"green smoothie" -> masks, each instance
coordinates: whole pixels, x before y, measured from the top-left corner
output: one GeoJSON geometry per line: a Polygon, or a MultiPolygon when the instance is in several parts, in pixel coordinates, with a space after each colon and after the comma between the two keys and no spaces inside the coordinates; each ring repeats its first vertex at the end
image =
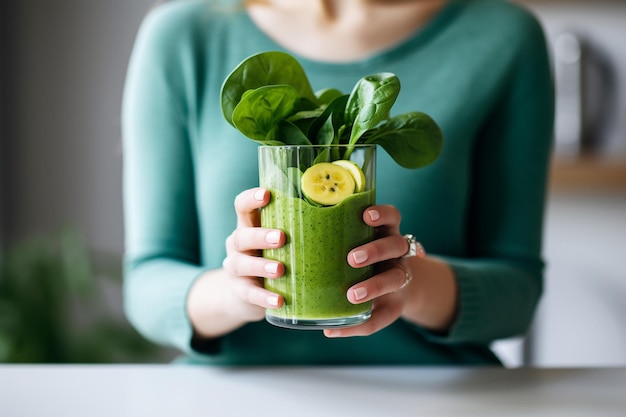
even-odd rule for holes
{"type": "Polygon", "coordinates": [[[347,300],[347,288],[372,276],[372,267],[354,268],[347,263],[347,254],[351,249],[373,240],[374,230],[362,221],[363,210],[375,203],[375,190],[368,191],[352,194],[336,205],[321,207],[315,206],[300,198],[289,197],[273,190],[271,202],[261,212],[263,227],[283,230],[286,234],[286,244],[280,249],[264,250],[264,257],[282,262],[285,266],[285,274],[282,278],[265,280],[265,288],[284,296],[285,302],[281,308],[266,311],[267,320],[280,326],[296,328],[321,328],[353,324],[368,318],[371,306],[369,302],[354,305],[347,300]]]}

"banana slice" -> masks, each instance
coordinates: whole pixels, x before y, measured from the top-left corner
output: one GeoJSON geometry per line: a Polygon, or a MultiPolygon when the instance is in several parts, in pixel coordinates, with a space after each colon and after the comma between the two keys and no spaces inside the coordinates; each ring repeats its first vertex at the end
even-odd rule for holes
{"type": "Polygon", "coordinates": [[[365,175],[358,165],[352,161],[346,160],[337,160],[331,163],[341,166],[346,169],[352,176],[355,182],[355,193],[357,193],[365,191],[366,183],[366,179],[365,175]]]}
{"type": "Polygon", "coordinates": [[[311,200],[322,205],[334,205],[355,192],[355,182],[352,176],[348,170],[336,164],[324,162],[313,165],[307,169],[302,176],[301,181],[302,192],[311,200]]]}

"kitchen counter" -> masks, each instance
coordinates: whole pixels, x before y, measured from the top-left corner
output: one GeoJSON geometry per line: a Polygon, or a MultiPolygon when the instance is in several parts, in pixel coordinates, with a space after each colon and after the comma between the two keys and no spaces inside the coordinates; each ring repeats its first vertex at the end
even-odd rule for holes
{"type": "Polygon", "coordinates": [[[58,416],[121,417],[129,416],[234,417],[261,416],[378,416],[430,416],[525,416],[568,416],[626,416],[626,368],[536,369],[395,367],[219,368],[166,365],[5,365],[0,367],[0,417],[58,416]]]}
{"type": "Polygon", "coordinates": [[[579,157],[570,159],[562,158],[554,158],[551,165],[550,178],[550,188],[552,192],[576,192],[583,193],[603,191],[607,191],[622,194],[626,193],[626,156],[608,157],[602,157],[590,155],[583,155],[579,157]]]}

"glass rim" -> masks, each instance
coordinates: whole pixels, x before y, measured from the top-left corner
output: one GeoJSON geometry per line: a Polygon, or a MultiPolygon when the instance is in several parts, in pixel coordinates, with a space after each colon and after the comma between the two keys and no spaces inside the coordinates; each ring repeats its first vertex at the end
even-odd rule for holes
{"type": "Polygon", "coordinates": [[[329,144],[325,145],[321,144],[313,144],[309,145],[258,145],[259,149],[296,149],[301,148],[305,149],[324,148],[347,148],[349,147],[354,149],[365,148],[365,149],[377,147],[377,144],[356,144],[352,145],[346,144],[329,144]]]}

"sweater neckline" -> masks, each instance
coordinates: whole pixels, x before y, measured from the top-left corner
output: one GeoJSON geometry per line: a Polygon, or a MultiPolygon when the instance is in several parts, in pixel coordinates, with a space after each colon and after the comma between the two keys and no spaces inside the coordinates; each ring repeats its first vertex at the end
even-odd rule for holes
{"type": "Polygon", "coordinates": [[[256,31],[258,36],[262,39],[275,50],[286,52],[292,55],[306,67],[313,70],[350,71],[392,61],[404,55],[409,51],[414,50],[425,44],[448,25],[456,15],[460,7],[461,0],[450,0],[429,22],[417,29],[410,35],[389,48],[377,52],[363,59],[354,61],[344,62],[336,62],[311,59],[294,52],[283,47],[258,27],[246,11],[244,9],[243,13],[248,24],[256,31]]]}

